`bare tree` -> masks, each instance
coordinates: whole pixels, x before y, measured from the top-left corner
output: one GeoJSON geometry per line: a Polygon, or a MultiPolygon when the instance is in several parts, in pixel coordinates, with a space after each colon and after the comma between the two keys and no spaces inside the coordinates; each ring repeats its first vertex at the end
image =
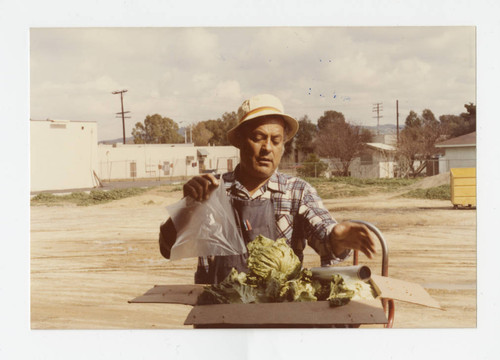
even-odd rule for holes
{"type": "Polygon", "coordinates": [[[316,151],[320,156],[339,160],[341,165],[341,172],[343,176],[349,176],[349,167],[351,163],[361,152],[367,142],[371,141],[372,136],[369,131],[358,126],[351,125],[343,120],[325,124],[318,133],[315,142],[315,147],[316,151]]]}
{"type": "Polygon", "coordinates": [[[401,176],[406,177],[410,176],[414,177],[421,173],[426,167],[431,158],[440,152],[435,146],[436,141],[440,138],[442,131],[439,121],[435,117],[433,113],[429,109],[425,109],[420,116],[411,110],[405,122],[405,128],[401,131],[399,141],[397,152],[401,176]],[[418,166],[415,165],[419,162],[418,166]]]}

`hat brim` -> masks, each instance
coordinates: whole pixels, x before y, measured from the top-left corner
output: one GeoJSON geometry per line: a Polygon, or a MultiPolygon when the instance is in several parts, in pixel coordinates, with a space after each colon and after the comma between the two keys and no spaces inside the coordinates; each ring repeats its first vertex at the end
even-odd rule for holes
{"type": "Polygon", "coordinates": [[[247,124],[268,115],[274,115],[281,116],[285,122],[287,126],[288,130],[288,136],[286,142],[290,141],[296,134],[298,130],[299,126],[298,121],[294,118],[286,114],[279,113],[275,111],[271,110],[267,110],[257,113],[259,114],[252,115],[247,118],[228,131],[227,136],[229,141],[232,146],[238,147],[238,129],[245,124],[247,124]]]}

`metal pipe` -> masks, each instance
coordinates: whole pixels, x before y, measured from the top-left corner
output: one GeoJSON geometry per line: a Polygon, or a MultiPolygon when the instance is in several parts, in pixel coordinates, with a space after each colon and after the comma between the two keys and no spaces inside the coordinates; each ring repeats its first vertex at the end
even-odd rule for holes
{"type": "MultiPolygon", "coordinates": [[[[362,224],[368,227],[378,238],[382,248],[382,268],[381,275],[388,277],[388,248],[387,243],[380,230],[371,223],[359,220],[351,220],[354,222],[362,224]]],[[[387,328],[392,328],[394,320],[395,305],[393,299],[382,299],[383,310],[388,312],[388,323],[384,326],[387,328]]],[[[358,251],[354,251],[353,264],[358,266],[358,251]]]]}
{"type": "Polygon", "coordinates": [[[371,276],[371,272],[368,266],[360,265],[358,266],[332,267],[318,267],[310,269],[314,277],[326,280],[330,280],[333,274],[339,274],[345,277],[357,280],[368,281],[371,276]]]}
{"type": "Polygon", "coordinates": [[[368,227],[377,237],[378,238],[382,248],[382,273],[381,271],[382,276],[388,276],[388,250],[387,243],[385,239],[379,229],[377,228],[372,224],[364,221],[356,220],[352,220],[352,222],[354,222],[362,224],[368,227]]]}

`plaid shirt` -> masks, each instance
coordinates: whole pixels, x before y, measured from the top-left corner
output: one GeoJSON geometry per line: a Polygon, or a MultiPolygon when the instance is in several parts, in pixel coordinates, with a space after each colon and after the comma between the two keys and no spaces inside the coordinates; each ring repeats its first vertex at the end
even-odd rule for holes
{"type": "Polygon", "coordinates": [[[278,231],[278,238],[286,238],[288,245],[292,247],[302,261],[303,253],[306,243],[320,255],[322,267],[344,261],[352,252],[348,250],[338,257],[334,255],[330,247],[329,236],[336,222],[323,204],[315,189],[304,180],[275,171],[268,181],[251,196],[236,178],[235,172],[226,173],[222,176],[227,193],[231,196],[243,199],[272,199],[274,206],[275,218],[278,231]]]}

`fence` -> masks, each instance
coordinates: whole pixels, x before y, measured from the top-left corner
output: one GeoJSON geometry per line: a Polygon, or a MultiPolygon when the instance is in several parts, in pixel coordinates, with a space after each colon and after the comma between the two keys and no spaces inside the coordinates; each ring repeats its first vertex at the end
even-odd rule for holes
{"type": "MultiPolygon", "coordinates": [[[[352,177],[369,178],[423,177],[436,175],[449,172],[451,168],[459,168],[476,167],[476,159],[442,159],[434,159],[418,161],[414,161],[413,166],[406,164],[402,164],[395,161],[379,161],[363,162],[358,159],[351,162],[347,175],[352,177]]],[[[343,167],[340,161],[323,160],[320,162],[281,163],[279,168],[280,172],[294,176],[309,177],[331,177],[344,175],[343,167]]]]}
{"type": "Polygon", "coordinates": [[[166,178],[185,178],[208,172],[223,173],[234,170],[239,161],[239,157],[235,156],[230,156],[214,157],[208,160],[194,157],[195,156],[189,156],[184,158],[175,158],[168,161],[160,160],[156,162],[152,161],[146,161],[138,157],[134,159],[120,160],[108,160],[99,162],[99,177],[103,180],[107,181],[118,180],[134,180],[137,178],[153,178],[157,179],[166,178]]]}

